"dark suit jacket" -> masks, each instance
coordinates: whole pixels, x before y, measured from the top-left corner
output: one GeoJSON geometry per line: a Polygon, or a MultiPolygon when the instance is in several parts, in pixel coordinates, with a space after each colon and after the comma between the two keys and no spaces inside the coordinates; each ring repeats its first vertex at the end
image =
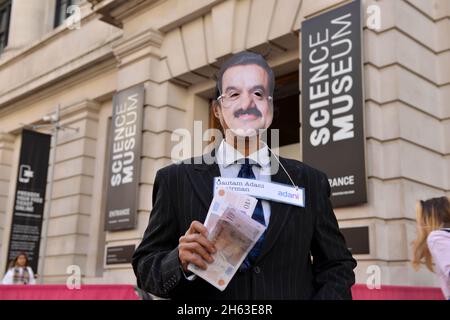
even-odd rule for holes
{"type": "MultiPolygon", "coordinates": [[[[143,240],[134,253],[132,263],[137,279],[138,287],[160,297],[189,300],[194,299],[351,299],[351,287],[355,281],[353,269],[357,266],[349,251],[341,234],[329,199],[330,191],[329,183],[325,174],[298,161],[280,158],[280,160],[296,184],[305,189],[306,208],[302,208],[270,201],[271,213],[269,224],[261,253],[252,269],[243,272],[238,271],[223,293],[199,277],[191,282],[184,277],[178,256],[178,248],[179,238],[184,235],[193,220],[204,222],[213,196],[213,178],[220,175],[219,167],[215,164],[173,164],[159,170],[156,175],[153,190],[153,206],[143,240]]],[[[272,182],[291,184],[287,175],[281,168],[272,177],[272,182]]],[[[213,153],[206,157],[213,157],[213,153]]]]}

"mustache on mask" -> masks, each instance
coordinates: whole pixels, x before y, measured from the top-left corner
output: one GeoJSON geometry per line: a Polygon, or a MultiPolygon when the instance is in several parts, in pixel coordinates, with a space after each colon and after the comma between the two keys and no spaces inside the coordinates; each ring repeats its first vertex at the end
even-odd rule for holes
{"type": "Polygon", "coordinates": [[[241,109],[237,110],[234,114],[235,117],[238,117],[242,115],[254,115],[261,118],[262,114],[256,107],[252,107],[245,110],[241,109]]]}

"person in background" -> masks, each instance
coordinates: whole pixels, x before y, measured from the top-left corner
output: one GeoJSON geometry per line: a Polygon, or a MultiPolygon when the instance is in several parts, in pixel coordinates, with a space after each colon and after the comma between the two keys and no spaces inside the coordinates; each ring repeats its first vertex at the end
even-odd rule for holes
{"type": "Polygon", "coordinates": [[[419,202],[416,207],[417,237],[413,245],[413,266],[416,271],[420,268],[421,263],[425,263],[426,267],[433,272],[433,260],[436,268],[436,273],[439,278],[441,287],[446,300],[450,300],[450,200],[446,197],[438,197],[419,202]]]}
{"type": "Polygon", "coordinates": [[[15,284],[13,285],[22,284],[35,284],[36,282],[34,274],[32,269],[28,263],[28,257],[26,253],[22,252],[21,251],[11,263],[10,267],[2,280],[2,284],[15,284]]]}

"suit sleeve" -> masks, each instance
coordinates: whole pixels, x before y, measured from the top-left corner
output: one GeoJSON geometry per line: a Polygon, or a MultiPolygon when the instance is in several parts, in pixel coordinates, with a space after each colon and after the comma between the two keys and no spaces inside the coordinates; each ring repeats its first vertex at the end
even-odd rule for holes
{"type": "Polygon", "coordinates": [[[178,288],[188,282],[182,275],[181,266],[178,256],[178,249],[179,233],[176,216],[171,199],[173,192],[169,192],[167,185],[168,174],[164,173],[161,170],[157,172],[153,188],[153,207],[150,216],[148,225],[143,237],[142,241],[134,253],[132,260],[133,269],[137,279],[137,283],[138,287],[157,296],[165,298],[170,298],[173,292],[178,288]]]}
{"type": "Polygon", "coordinates": [[[357,265],[346,245],[345,240],[340,231],[338,225],[330,200],[330,188],[326,174],[320,174],[318,178],[318,189],[316,214],[313,239],[312,240],[311,252],[313,257],[313,270],[315,278],[314,284],[316,293],[313,299],[324,299],[328,300],[343,299],[352,299],[351,288],[355,281],[355,276],[353,270],[357,265]]]}

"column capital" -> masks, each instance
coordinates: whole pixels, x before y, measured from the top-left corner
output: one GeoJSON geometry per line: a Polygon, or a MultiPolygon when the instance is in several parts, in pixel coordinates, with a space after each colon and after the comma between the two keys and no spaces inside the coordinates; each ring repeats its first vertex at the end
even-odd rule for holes
{"type": "Polygon", "coordinates": [[[123,21],[136,13],[153,4],[159,0],[144,0],[146,1],[138,0],[86,0],[91,4],[91,8],[95,11],[101,15],[100,21],[101,20],[107,23],[115,26],[121,28],[123,27],[123,21]]]}
{"type": "Polygon", "coordinates": [[[98,113],[100,108],[100,104],[92,100],[84,100],[74,104],[61,108],[60,113],[60,117],[61,119],[65,119],[73,116],[74,115],[84,112],[89,112],[97,114],[98,113]]]}
{"type": "Polygon", "coordinates": [[[61,125],[68,125],[72,123],[77,122],[81,120],[88,118],[98,122],[98,115],[101,105],[95,101],[89,100],[84,100],[65,107],[60,108],[60,114],[59,116],[61,125]]]}
{"type": "Polygon", "coordinates": [[[0,132],[0,145],[2,144],[6,144],[10,143],[10,144],[14,143],[15,138],[14,137],[13,135],[6,133],[4,133],[0,132]]]}
{"type": "Polygon", "coordinates": [[[119,66],[122,67],[126,65],[144,57],[149,56],[160,59],[162,54],[160,49],[164,38],[163,34],[158,31],[151,29],[147,29],[147,30],[127,38],[125,38],[114,46],[113,49],[114,54],[119,62],[119,66]]]}

